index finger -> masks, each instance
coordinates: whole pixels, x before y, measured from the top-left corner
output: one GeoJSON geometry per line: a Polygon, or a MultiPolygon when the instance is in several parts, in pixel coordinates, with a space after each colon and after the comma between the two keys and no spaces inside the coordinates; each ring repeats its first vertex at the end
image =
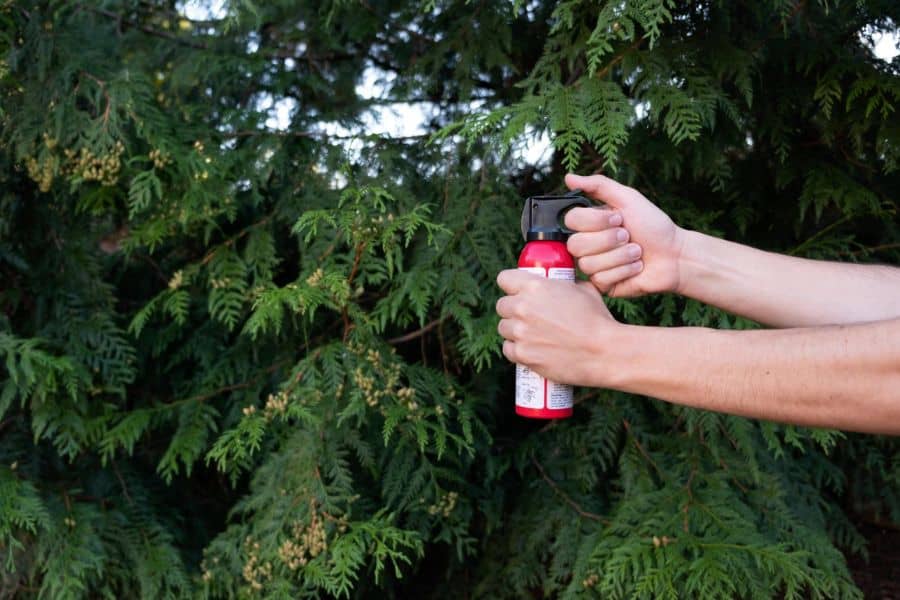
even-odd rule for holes
{"type": "Polygon", "coordinates": [[[516,269],[507,269],[499,273],[497,277],[497,284],[508,294],[518,294],[528,283],[542,280],[544,278],[533,273],[516,269]]]}
{"type": "Polygon", "coordinates": [[[614,208],[625,208],[634,201],[636,191],[631,188],[603,175],[580,176],[571,173],[566,175],[565,182],[570,189],[581,189],[586,196],[604,203],[614,208]]]}
{"type": "Polygon", "coordinates": [[[564,219],[566,227],[575,231],[583,232],[592,231],[599,231],[613,227],[621,226],[623,220],[622,215],[615,211],[605,208],[593,208],[575,207],[567,212],[564,219]]]}

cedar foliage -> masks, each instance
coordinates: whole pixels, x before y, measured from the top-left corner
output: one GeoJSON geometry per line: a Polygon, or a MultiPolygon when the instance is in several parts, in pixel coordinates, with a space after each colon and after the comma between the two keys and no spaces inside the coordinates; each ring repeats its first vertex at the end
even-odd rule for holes
{"type": "MultiPolygon", "coordinates": [[[[604,170],[641,189],[683,225],[768,249],[821,259],[898,262],[899,63],[875,59],[864,41],[870,30],[900,23],[895,1],[771,0],[756,2],[432,0],[428,2],[234,0],[202,22],[187,19],[175,1],[5,1],[0,6],[0,356],[0,596],[55,598],[122,597],[604,597],[858,597],[843,556],[866,551],[854,522],[900,523],[900,457],[896,440],[790,427],[697,411],[604,390],[581,390],[574,418],[546,425],[512,416],[512,368],[498,355],[495,273],[515,264],[521,198],[559,189],[562,172],[604,170]],[[367,134],[365,116],[374,106],[419,101],[432,111],[426,135],[401,138],[367,134]],[[551,135],[554,156],[539,165],[526,165],[513,151],[537,131],[551,135]],[[367,69],[384,77],[386,96],[368,99],[356,87],[367,69]],[[294,103],[286,130],[273,129],[271,105],[289,99],[294,103]]],[[[620,318],[633,323],[749,328],[755,324],[692,301],[661,296],[610,302],[620,318]]]]}

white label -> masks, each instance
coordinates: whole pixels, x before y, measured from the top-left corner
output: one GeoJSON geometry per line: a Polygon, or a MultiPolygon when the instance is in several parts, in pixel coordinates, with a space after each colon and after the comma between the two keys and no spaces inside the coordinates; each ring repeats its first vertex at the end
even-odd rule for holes
{"type": "Polygon", "coordinates": [[[571,281],[575,280],[575,268],[548,268],[548,277],[551,279],[559,279],[571,281]]]}
{"type": "MultiPolygon", "coordinates": [[[[516,405],[524,408],[535,409],[566,409],[573,407],[573,389],[571,385],[560,384],[547,380],[526,366],[516,364],[516,405]]],[[[521,270],[541,275],[553,279],[557,279],[575,281],[575,270],[571,268],[562,268],[522,267],[521,270]]]]}
{"type": "Polygon", "coordinates": [[[547,408],[552,409],[566,409],[573,407],[573,386],[566,384],[561,384],[550,381],[547,381],[547,408]]]}
{"type": "Polygon", "coordinates": [[[516,364],[516,404],[519,406],[532,409],[544,409],[544,382],[542,377],[524,365],[516,364]]]}

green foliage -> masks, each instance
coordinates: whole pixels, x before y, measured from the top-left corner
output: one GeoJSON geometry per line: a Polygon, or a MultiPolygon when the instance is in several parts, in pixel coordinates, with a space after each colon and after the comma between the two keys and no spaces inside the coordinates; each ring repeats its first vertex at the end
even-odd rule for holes
{"type": "MultiPolygon", "coordinates": [[[[896,2],[718,2],[628,1],[229,2],[221,15],[190,19],[179,2],[123,1],[96,3],[44,1],[0,5],[0,596],[51,598],[310,597],[858,598],[844,555],[867,552],[859,522],[900,522],[900,448],[895,440],[753,422],[601,390],[582,390],[574,418],[551,424],[525,422],[512,416],[512,367],[499,358],[495,274],[515,264],[522,197],[559,189],[563,169],[608,170],[654,199],[681,225],[780,252],[825,259],[894,262],[900,259],[896,213],[900,146],[898,63],[877,60],[866,46],[867,31],[900,23],[896,2]],[[422,134],[400,137],[365,132],[384,106],[421,105],[431,116],[422,134]],[[515,151],[540,133],[550,134],[552,157],[527,165],[515,151]],[[359,83],[381,77],[384,93],[372,98],[359,83]],[[274,106],[288,107],[289,122],[273,126],[274,106]]],[[[667,296],[609,302],[617,316],[631,323],[752,328],[758,325],[693,301],[667,296]]]]}

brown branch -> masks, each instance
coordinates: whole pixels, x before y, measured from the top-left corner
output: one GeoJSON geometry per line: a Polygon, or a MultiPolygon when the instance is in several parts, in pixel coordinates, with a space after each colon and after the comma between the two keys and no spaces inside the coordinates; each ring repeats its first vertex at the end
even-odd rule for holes
{"type": "Polygon", "coordinates": [[[255,223],[248,226],[227,240],[226,240],[214,249],[208,252],[200,262],[201,265],[205,265],[209,263],[218,251],[224,247],[228,247],[234,244],[238,240],[245,236],[253,229],[266,224],[274,217],[274,213],[271,213],[255,223]]]}
{"type": "Polygon", "coordinates": [[[106,86],[106,82],[91,74],[85,71],[81,71],[81,74],[94,81],[99,87],[102,92],[106,102],[106,105],[102,117],[104,128],[107,126],[111,109],[111,99],[106,86]]]}
{"type": "MultiPolygon", "coordinates": [[[[359,266],[366,246],[365,242],[360,242],[356,244],[354,260],[348,279],[348,288],[351,287],[354,280],[358,272],[359,266]]],[[[343,340],[346,341],[352,327],[348,311],[345,305],[342,309],[342,318],[344,326],[343,340]]]]}
{"type": "Polygon", "coordinates": [[[416,330],[400,336],[388,340],[388,344],[395,345],[410,341],[424,335],[442,323],[446,319],[446,315],[432,321],[420,328],[416,330]]]}
{"type": "Polygon", "coordinates": [[[162,271],[162,270],[158,264],[149,254],[147,255],[136,253],[137,257],[150,265],[160,281],[165,285],[168,285],[169,280],[162,271]]]}
{"type": "Polygon", "coordinates": [[[250,387],[255,383],[259,381],[259,377],[258,377],[248,381],[224,386],[207,393],[194,396],[165,405],[166,407],[170,407],[176,404],[195,402],[203,402],[220,394],[250,387]]]}
{"type": "Polygon", "coordinates": [[[630,435],[635,446],[643,456],[664,479],[668,480],[668,476],[664,473],[637,439],[631,431],[631,426],[627,419],[623,419],[623,425],[628,434],[630,435]]]}
{"type": "Polygon", "coordinates": [[[158,6],[158,3],[147,0],[139,0],[139,3],[149,10],[165,14],[174,20],[182,20],[187,21],[193,25],[196,26],[208,27],[220,24],[222,23],[223,19],[213,19],[209,20],[191,19],[185,15],[177,11],[158,6]]]}
{"type": "Polygon", "coordinates": [[[614,66],[620,62],[631,52],[638,48],[644,41],[647,37],[643,36],[638,38],[624,50],[617,55],[599,71],[594,76],[598,78],[602,78],[609,73],[614,66]]]}
{"type": "Polygon", "coordinates": [[[443,320],[438,321],[438,336],[437,334],[442,360],[443,370],[445,375],[449,375],[448,362],[447,352],[446,350],[443,332],[443,320]]]}
{"type": "Polygon", "coordinates": [[[900,242],[896,243],[890,243],[867,247],[858,250],[852,251],[846,251],[841,254],[845,255],[854,256],[867,253],[893,249],[900,248],[900,242]]]}
{"type": "Polygon", "coordinates": [[[206,49],[209,47],[204,43],[190,40],[172,33],[155,29],[128,18],[118,13],[104,9],[82,4],[81,7],[95,13],[115,20],[119,23],[124,23],[149,35],[174,41],[179,44],[197,49],[206,49]]]}
{"type": "Polygon", "coordinates": [[[327,135],[321,132],[301,131],[258,130],[240,130],[242,131],[231,132],[220,134],[225,139],[230,139],[246,137],[262,136],[285,137],[310,138],[323,137],[327,135]]]}
{"type": "Polygon", "coordinates": [[[849,215],[844,215],[818,231],[786,253],[791,256],[796,256],[814,242],[823,237],[823,236],[837,227],[851,220],[853,216],[849,215]]]}
{"type": "Polygon", "coordinates": [[[420,342],[420,353],[422,365],[426,368],[428,368],[427,354],[426,349],[425,338],[426,337],[422,336],[419,338],[420,342]]]}
{"type": "Polygon", "coordinates": [[[328,247],[320,254],[316,260],[316,264],[322,265],[325,258],[326,258],[332,254],[336,248],[341,236],[341,232],[339,230],[328,247]]]}
{"type": "Polygon", "coordinates": [[[260,381],[264,375],[271,374],[292,360],[290,359],[282,359],[266,368],[263,373],[256,377],[247,381],[223,386],[207,393],[201,394],[164,404],[163,408],[169,408],[173,406],[193,402],[202,402],[226,392],[249,388],[260,381]]]}
{"type": "Polygon", "coordinates": [[[749,494],[749,489],[740,482],[730,469],[725,461],[721,458],[719,458],[719,463],[722,468],[727,472],[728,472],[736,486],[743,492],[746,494],[749,494]]]}
{"type": "Polygon", "coordinates": [[[352,330],[353,326],[350,320],[348,311],[345,306],[342,310],[342,320],[344,328],[344,332],[342,338],[345,343],[351,330],[352,330]]]}
{"type": "Polygon", "coordinates": [[[123,478],[119,470],[116,462],[114,458],[111,458],[111,463],[114,473],[120,484],[122,488],[124,498],[128,501],[129,504],[133,505],[134,502],[129,493],[127,487],[123,478]]]}
{"type": "Polygon", "coordinates": [[[432,135],[428,133],[400,136],[393,136],[363,133],[346,135],[334,135],[323,132],[310,131],[270,130],[242,130],[234,132],[226,132],[220,134],[222,138],[227,139],[261,136],[266,136],[290,138],[306,138],[324,140],[353,140],[369,138],[373,138],[384,141],[418,141],[428,138],[432,135]]]}
{"type": "Polygon", "coordinates": [[[877,169],[870,165],[864,163],[853,157],[846,149],[843,144],[836,145],[844,157],[846,161],[871,174],[877,173],[877,169]]]}
{"type": "Polygon", "coordinates": [[[597,514],[585,510],[561,489],[555,481],[548,476],[540,463],[532,456],[531,460],[543,478],[554,491],[559,496],[582,517],[600,522],[606,525],[610,524],[609,520],[597,514]]]}
{"type": "Polygon", "coordinates": [[[682,509],[683,513],[683,529],[685,533],[689,533],[689,509],[693,501],[693,495],[691,487],[691,484],[697,471],[696,464],[694,464],[691,470],[687,481],[685,487],[687,493],[688,499],[685,503],[682,509]]]}

